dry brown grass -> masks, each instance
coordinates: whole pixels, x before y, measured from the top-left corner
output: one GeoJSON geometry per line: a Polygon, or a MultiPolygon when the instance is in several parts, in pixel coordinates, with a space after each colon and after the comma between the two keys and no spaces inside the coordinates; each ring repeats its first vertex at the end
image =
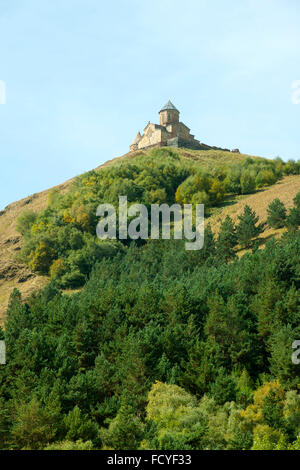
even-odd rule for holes
{"type": "MultiPolygon", "coordinates": [[[[254,210],[259,217],[259,222],[265,222],[267,218],[267,209],[269,205],[275,198],[279,198],[285,205],[288,209],[293,206],[293,199],[300,190],[300,175],[292,175],[284,178],[272,186],[264,189],[254,194],[244,196],[240,196],[229,202],[229,205],[222,208],[215,209],[212,215],[208,219],[214,232],[218,233],[221,224],[228,214],[237,223],[238,216],[242,214],[245,206],[247,204],[254,210]]],[[[267,227],[257,240],[261,249],[271,237],[279,238],[287,229],[274,229],[267,227]]],[[[238,249],[237,252],[238,257],[241,257],[247,250],[238,249]]]]}
{"type": "MultiPolygon", "coordinates": [[[[284,178],[272,186],[250,195],[240,196],[234,200],[230,201],[228,205],[222,208],[216,208],[211,216],[208,220],[210,223],[214,231],[218,231],[221,223],[228,214],[235,222],[238,216],[242,213],[246,204],[247,204],[253,209],[259,217],[261,221],[265,221],[267,217],[267,208],[272,201],[276,198],[278,198],[284,203],[287,208],[292,207],[293,203],[293,199],[300,190],[300,175],[292,175],[284,178]]],[[[275,231],[271,229],[269,229],[264,232],[264,236],[268,236],[275,231]]]]}
{"type": "MultiPolygon", "coordinates": [[[[218,150],[196,150],[180,148],[176,148],[176,152],[182,160],[195,162],[200,164],[202,168],[209,169],[218,166],[226,165],[243,162],[247,157],[264,160],[262,157],[245,154],[241,154],[218,150]]],[[[140,150],[127,153],[122,156],[107,161],[103,164],[96,168],[95,170],[117,164],[121,164],[123,160],[127,161],[135,158],[139,156],[148,156],[151,158],[149,150],[140,150]]],[[[170,150],[170,146],[165,148],[170,150]]]]}
{"type": "MultiPolygon", "coordinates": [[[[36,289],[41,287],[47,283],[47,278],[38,276],[30,271],[28,267],[16,261],[16,256],[21,247],[22,241],[20,234],[17,232],[15,227],[18,216],[25,210],[32,210],[38,212],[45,208],[47,203],[47,199],[50,189],[13,203],[6,207],[0,214],[0,256],[1,260],[0,273],[0,321],[2,324],[9,298],[13,288],[17,287],[20,291],[25,299],[36,289]]],[[[65,192],[70,184],[71,180],[61,185],[57,186],[58,190],[65,192]]]]}

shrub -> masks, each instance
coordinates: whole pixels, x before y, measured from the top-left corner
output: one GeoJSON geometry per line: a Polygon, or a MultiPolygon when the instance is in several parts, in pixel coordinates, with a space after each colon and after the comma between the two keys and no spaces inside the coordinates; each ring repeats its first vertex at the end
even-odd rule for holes
{"type": "Polygon", "coordinates": [[[67,268],[64,261],[61,259],[56,259],[52,264],[49,271],[50,277],[56,279],[60,279],[65,273],[67,268]]]}
{"type": "Polygon", "coordinates": [[[209,192],[210,198],[212,203],[215,204],[221,202],[224,198],[225,192],[225,188],[223,183],[218,180],[214,179],[210,187],[209,192]]]}
{"type": "Polygon", "coordinates": [[[228,172],[227,176],[225,180],[225,186],[227,191],[234,194],[241,194],[241,166],[236,166],[234,167],[229,169],[228,172]]]}
{"type": "Polygon", "coordinates": [[[53,451],[57,450],[62,451],[72,451],[76,450],[83,451],[93,450],[93,446],[92,441],[88,440],[89,441],[84,441],[80,439],[76,441],[65,440],[60,442],[56,442],[47,446],[44,450],[49,451],[53,451]]]}
{"type": "Polygon", "coordinates": [[[87,277],[83,274],[77,269],[74,270],[63,275],[61,279],[61,286],[65,288],[68,287],[74,288],[82,286],[85,282],[87,277]]]}
{"type": "Polygon", "coordinates": [[[37,214],[35,212],[31,211],[25,211],[18,217],[16,225],[16,230],[22,234],[23,235],[28,232],[30,231],[31,227],[35,222],[37,218],[37,214]]]}
{"type": "Polygon", "coordinates": [[[255,176],[253,172],[249,170],[244,170],[242,171],[241,180],[241,190],[242,194],[246,194],[250,193],[254,191],[256,187],[255,178],[255,176]]]}
{"type": "Polygon", "coordinates": [[[42,274],[48,274],[51,265],[53,260],[56,256],[56,252],[50,245],[47,241],[42,241],[39,245],[35,251],[32,251],[29,257],[29,267],[34,271],[38,272],[42,274]]]}
{"type": "Polygon", "coordinates": [[[266,169],[264,170],[262,170],[257,174],[256,179],[256,185],[258,188],[271,185],[275,183],[277,179],[275,175],[272,170],[266,169]]]}

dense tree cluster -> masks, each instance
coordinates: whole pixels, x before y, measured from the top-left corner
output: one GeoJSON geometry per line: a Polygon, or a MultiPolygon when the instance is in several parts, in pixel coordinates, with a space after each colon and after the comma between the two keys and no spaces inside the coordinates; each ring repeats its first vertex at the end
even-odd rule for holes
{"type": "Polygon", "coordinates": [[[268,226],[275,228],[287,227],[280,240],[271,239],[262,250],[255,241],[264,228],[249,205],[235,222],[227,215],[217,235],[206,223],[204,248],[198,251],[185,251],[184,240],[148,240],[146,244],[135,241],[122,244],[116,241],[100,241],[95,238],[96,208],[100,202],[118,203],[118,195],[127,195],[129,202],[157,203],[202,202],[209,206],[219,204],[228,193],[242,194],[274,182],[283,175],[299,172],[299,164],[249,159],[242,163],[200,172],[195,163],[182,159],[172,150],[157,149],[150,158],[141,156],[130,162],[86,174],[76,180],[69,192],[64,195],[54,192],[50,194],[47,209],[39,214],[25,213],[18,219],[18,229],[25,239],[22,257],[34,270],[51,276],[51,282],[24,302],[17,289],[11,294],[5,330],[0,330],[0,339],[6,340],[7,364],[0,367],[0,448],[5,449],[283,449],[300,449],[300,420],[299,365],[292,363],[292,343],[300,338],[300,192],[294,200],[294,207],[288,211],[278,199],[268,207],[268,226]],[[82,291],[65,295],[61,288],[84,285],[82,291]],[[240,259],[237,255],[239,249],[248,250],[240,259]]]}
{"type": "MultiPolygon", "coordinates": [[[[118,207],[119,196],[127,195],[129,204],[138,202],[149,206],[156,203],[180,203],[205,204],[207,216],[210,208],[222,203],[229,194],[245,194],[274,183],[285,174],[300,173],[300,162],[284,162],[278,159],[272,161],[259,158],[247,158],[239,163],[222,165],[215,162],[215,166],[205,167],[190,159],[184,158],[171,149],[154,149],[147,155],[136,156],[134,160],[126,160],[97,171],[91,171],[77,178],[67,194],[61,194],[55,190],[50,193],[47,208],[40,213],[24,212],[17,221],[17,228],[24,237],[24,242],[20,257],[33,271],[50,276],[58,281],[62,288],[83,286],[97,260],[114,257],[124,247],[121,243],[110,241],[103,242],[96,238],[95,231],[97,222],[96,209],[100,203],[110,203],[118,207]]],[[[295,214],[291,214],[288,218],[290,225],[295,224],[295,214]]],[[[247,236],[243,244],[248,245],[247,236]]]]}
{"type": "Polygon", "coordinates": [[[13,291],[8,310],[5,332],[0,332],[7,345],[7,365],[0,368],[0,448],[51,449],[278,449],[299,449],[300,422],[299,365],[292,364],[292,342],[300,337],[300,231],[285,232],[281,240],[270,240],[263,250],[253,249],[238,260],[233,251],[230,261],[224,252],[220,238],[233,247],[238,240],[228,232],[239,233],[228,218],[217,238],[207,225],[205,249],[195,252],[187,252],[181,240],[153,240],[142,246],[131,245],[111,258],[104,258],[94,266],[90,277],[82,291],[71,295],[62,294],[54,280],[43,290],[24,303],[18,291],[13,291]]]}

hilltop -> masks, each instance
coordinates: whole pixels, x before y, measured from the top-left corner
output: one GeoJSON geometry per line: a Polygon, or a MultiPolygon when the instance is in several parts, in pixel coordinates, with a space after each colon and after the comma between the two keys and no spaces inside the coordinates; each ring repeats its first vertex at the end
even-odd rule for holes
{"type": "MultiPolygon", "coordinates": [[[[49,196],[55,192],[61,194],[65,194],[71,191],[75,180],[72,179],[56,187],[35,194],[9,205],[0,214],[0,255],[2,261],[0,271],[0,320],[3,320],[9,297],[13,289],[17,287],[25,299],[36,289],[43,287],[48,281],[48,277],[35,272],[26,264],[17,260],[17,256],[21,249],[23,242],[22,235],[16,231],[16,219],[25,211],[33,211],[38,213],[44,210],[49,202],[49,196]]],[[[246,204],[250,205],[257,213],[262,221],[266,219],[266,210],[270,202],[277,197],[281,199],[287,207],[291,207],[293,199],[300,188],[300,175],[289,175],[284,177],[271,186],[261,188],[253,194],[241,195],[230,194],[218,205],[212,208],[209,220],[213,228],[217,231],[221,222],[227,214],[235,219],[241,212],[246,204]]],[[[260,157],[253,157],[243,154],[234,154],[228,151],[212,150],[206,151],[182,149],[177,148],[176,153],[179,164],[185,168],[194,168],[213,173],[221,172],[233,165],[245,163],[250,158],[256,162],[263,163],[268,161],[260,157]]],[[[163,160],[164,156],[160,148],[155,151],[143,150],[132,152],[108,161],[94,170],[96,174],[110,168],[116,169],[128,165],[142,164],[152,159],[163,160]]],[[[262,235],[267,238],[277,231],[269,230],[262,235]]]]}

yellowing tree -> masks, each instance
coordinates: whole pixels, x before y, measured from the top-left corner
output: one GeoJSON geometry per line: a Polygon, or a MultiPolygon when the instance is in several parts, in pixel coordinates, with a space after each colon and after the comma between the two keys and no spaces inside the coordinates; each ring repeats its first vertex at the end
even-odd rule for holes
{"type": "Polygon", "coordinates": [[[272,428],[267,425],[261,425],[256,426],[253,433],[253,443],[252,450],[284,450],[288,449],[288,443],[287,438],[282,431],[278,430],[272,428]]]}
{"type": "Polygon", "coordinates": [[[50,269],[49,273],[51,278],[60,278],[66,271],[66,267],[64,262],[62,259],[58,259],[54,261],[51,266],[50,269]]]}
{"type": "MultiPolygon", "coordinates": [[[[196,399],[179,386],[166,384],[157,381],[152,387],[148,395],[147,415],[146,419],[155,423],[157,427],[157,434],[155,444],[159,449],[189,449],[191,448],[200,449],[204,447],[203,437],[206,431],[206,421],[200,409],[196,399]]],[[[151,442],[147,441],[143,441],[142,446],[143,449],[151,449],[151,442]]]]}
{"type": "Polygon", "coordinates": [[[34,271],[42,273],[47,274],[54,258],[55,258],[56,254],[55,250],[51,247],[45,242],[40,242],[40,243],[36,250],[31,252],[29,257],[30,259],[29,263],[29,267],[34,271]]]}
{"type": "Polygon", "coordinates": [[[279,400],[283,403],[285,396],[285,392],[278,380],[274,382],[268,382],[263,385],[257,389],[254,393],[254,403],[250,405],[244,410],[241,411],[241,415],[245,420],[249,427],[252,427],[258,424],[262,424],[264,421],[263,409],[264,405],[264,401],[268,394],[272,391],[279,400]]]}

